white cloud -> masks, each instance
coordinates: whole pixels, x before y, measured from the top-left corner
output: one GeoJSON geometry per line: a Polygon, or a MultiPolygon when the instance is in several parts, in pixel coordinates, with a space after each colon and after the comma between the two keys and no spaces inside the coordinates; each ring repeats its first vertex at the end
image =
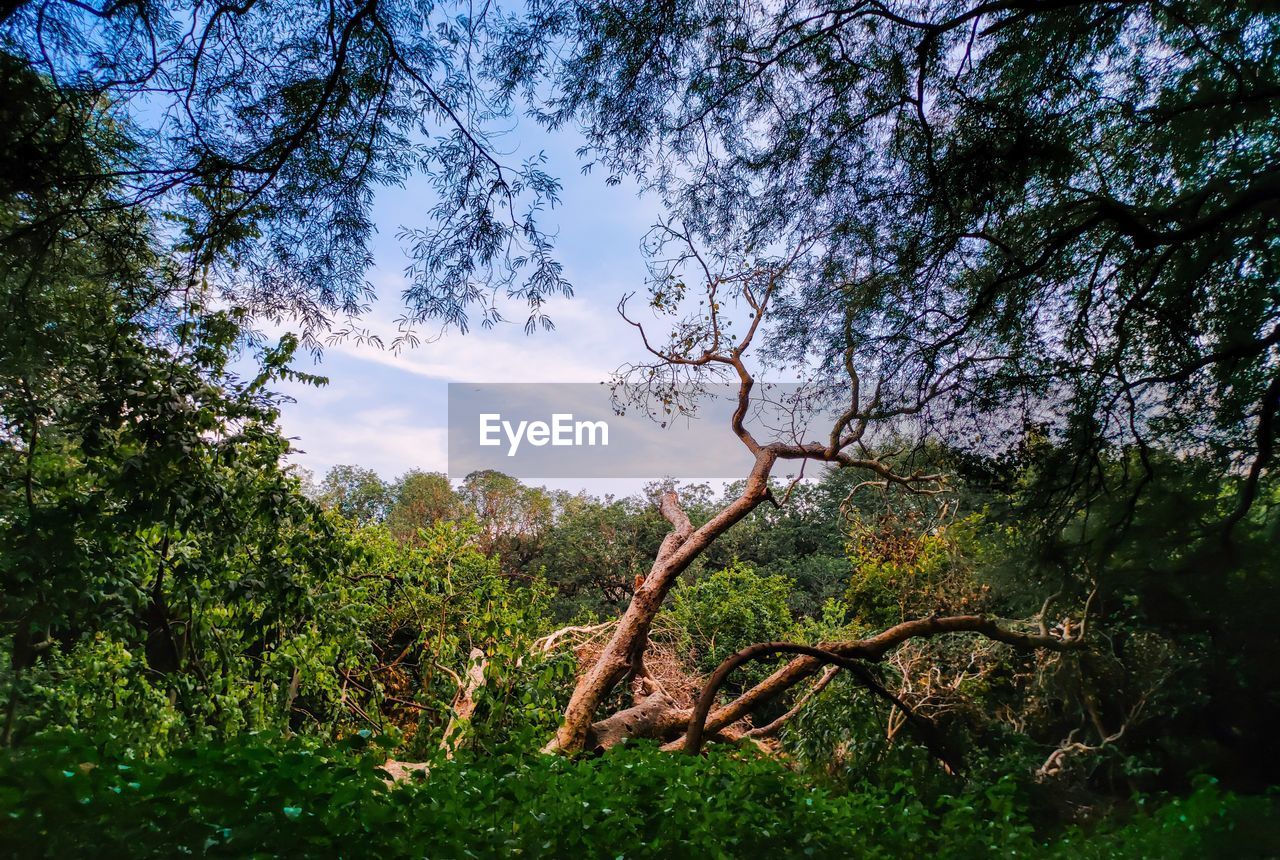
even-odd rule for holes
{"type": "Polygon", "coordinates": [[[451,338],[400,353],[369,346],[341,343],[330,350],[363,361],[367,361],[424,377],[445,381],[490,382],[594,382],[606,378],[612,367],[605,367],[565,349],[534,349],[532,344],[527,348],[501,341],[483,341],[477,336],[469,335],[464,338],[451,338]]]}
{"type": "Polygon", "coordinates": [[[330,467],[340,464],[356,464],[373,469],[386,479],[392,479],[409,470],[445,471],[447,463],[447,431],[442,427],[427,426],[415,420],[410,412],[404,409],[388,408],[361,411],[344,418],[284,414],[282,424],[286,436],[297,437],[293,444],[301,451],[290,456],[290,460],[322,476],[330,467]]]}
{"type": "MultiPolygon", "coordinates": [[[[441,381],[490,382],[602,382],[641,346],[637,334],[614,312],[578,299],[558,302],[551,312],[556,330],[527,335],[519,324],[503,324],[491,330],[476,329],[464,336],[455,332],[398,353],[349,340],[330,346],[327,351],[441,381]]],[[[395,331],[392,325],[384,320],[369,326],[373,332],[395,331]]]]}

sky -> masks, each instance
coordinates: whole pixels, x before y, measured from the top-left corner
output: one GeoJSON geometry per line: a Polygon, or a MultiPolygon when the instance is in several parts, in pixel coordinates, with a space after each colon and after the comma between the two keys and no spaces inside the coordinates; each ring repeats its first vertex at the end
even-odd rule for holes
{"type": "MultiPolygon", "coordinates": [[[[327,346],[318,364],[303,355],[296,368],[329,377],[323,389],[287,383],[281,390],[295,400],[282,408],[281,426],[297,451],[289,459],[320,478],[334,464],[353,464],[371,468],[389,481],[411,469],[446,472],[446,395],[449,382],[599,382],[625,361],[638,359],[643,351],[635,330],[618,317],[617,304],[624,294],[644,290],[645,268],[639,242],[660,213],[655,203],[628,184],[609,188],[598,171],[583,175],[575,151],[582,142],[573,130],[549,134],[525,121],[506,137],[508,164],[540,148],[548,157],[547,171],[562,180],[561,204],[543,215],[543,228],[558,232],[555,253],[576,293],[572,299],[556,298],[548,308],[556,330],[525,334],[523,306],[512,306],[511,320],[488,330],[475,326],[464,336],[455,331],[400,353],[350,342],[327,346]]],[[[383,189],[374,203],[373,267],[368,276],[379,297],[364,325],[389,343],[397,332],[393,321],[401,311],[407,258],[397,236],[400,226],[423,225],[432,195],[426,181],[416,177],[403,188],[383,189]]],[[[645,482],[632,480],[581,479],[532,482],[558,489],[620,494],[639,491],[645,482]]]]}

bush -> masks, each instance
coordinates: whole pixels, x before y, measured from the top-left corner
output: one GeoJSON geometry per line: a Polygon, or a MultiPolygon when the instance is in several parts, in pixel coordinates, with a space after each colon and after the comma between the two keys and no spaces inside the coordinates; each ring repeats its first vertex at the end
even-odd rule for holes
{"type": "MultiPolygon", "coordinates": [[[[1280,855],[1280,805],[1275,794],[1264,796],[1239,796],[1223,791],[1213,778],[1201,777],[1192,793],[1184,798],[1174,798],[1137,817],[1126,826],[1090,833],[1077,829],[1068,832],[1057,845],[1057,855],[1085,860],[1112,858],[1161,858],[1165,860],[1198,860],[1204,858],[1273,858],[1280,855]]],[[[1153,805],[1149,799],[1138,798],[1139,807],[1153,805]]]]}
{"type": "MultiPolygon", "coordinates": [[[[794,583],[783,576],[761,574],[746,565],[734,561],[728,568],[701,577],[691,583],[681,583],[673,592],[668,615],[688,636],[687,648],[699,671],[708,673],[715,670],[724,659],[743,648],[759,642],[791,640],[798,636],[799,628],[792,616],[790,605],[794,583]]],[[[725,688],[735,691],[762,679],[770,672],[768,665],[758,661],[739,669],[725,688]]]]}
{"type": "Polygon", "coordinates": [[[490,857],[513,856],[640,857],[1086,857],[1265,857],[1275,847],[1274,798],[1239,798],[1206,781],[1191,796],[1097,834],[1073,830],[1046,844],[1033,835],[1011,780],[925,801],[907,782],[843,793],[812,782],[774,760],[736,750],[719,750],[701,759],[667,754],[646,745],[625,746],[599,758],[572,760],[547,756],[487,756],[432,762],[430,776],[388,789],[378,768],[386,755],[376,744],[357,736],[335,747],[246,736],[232,743],[185,748],[153,761],[112,760],[66,735],[45,739],[38,747],[10,755],[0,763],[0,851],[17,856],[199,856],[490,857]]]}

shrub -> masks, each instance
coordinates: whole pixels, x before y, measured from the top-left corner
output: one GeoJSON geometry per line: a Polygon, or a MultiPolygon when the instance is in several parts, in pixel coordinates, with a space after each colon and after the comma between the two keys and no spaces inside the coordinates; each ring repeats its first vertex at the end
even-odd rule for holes
{"type": "MultiPolygon", "coordinates": [[[[781,575],[765,575],[744,564],[735,561],[727,568],[677,587],[673,593],[668,615],[688,635],[688,652],[701,672],[711,672],[727,657],[740,649],[759,642],[795,639],[799,631],[789,606],[794,583],[781,575]]],[[[733,691],[764,677],[770,671],[765,663],[757,662],[741,668],[731,679],[727,689],[733,691]]]]}
{"type": "Polygon", "coordinates": [[[164,758],[148,761],[105,757],[71,735],[57,735],[0,762],[0,850],[15,856],[197,856],[492,857],[512,856],[675,857],[1113,857],[1264,856],[1275,847],[1274,797],[1237,798],[1206,782],[1193,794],[1096,834],[1075,830],[1044,843],[1033,834],[1015,785],[1008,779],[933,798],[918,796],[908,780],[846,792],[812,781],[775,760],[741,750],[721,749],[698,759],[660,752],[648,745],[623,746],[602,757],[573,760],[548,756],[470,756],[433,762],[428,776],[389,789],[378,769],[386,754],[376,743],[358,736],[335,746],[246,735],[232,742],[183,748],[164,758]]]}

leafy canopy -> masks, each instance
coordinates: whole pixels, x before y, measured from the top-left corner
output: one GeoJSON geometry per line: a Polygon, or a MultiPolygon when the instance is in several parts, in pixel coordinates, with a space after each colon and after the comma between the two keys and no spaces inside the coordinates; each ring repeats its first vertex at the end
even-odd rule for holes
{"type": "Polygon", "coordinates": [[[1196,0],[1049,3],[927,0],[921,2],[649,3],[643,2],[531,2],[493,53],[510,86],[529,82],[536,67],[555,88],[541,116],[550,126],[584,122],[589,156],[615,174],[632,173],[661,197],[669,212],[656,249],[656,294],[681,291],[692,245],[713,272],[787,268],[775,306],[771,357],[784,367],[807,366],[819,377],[844,376],[844,355],[854,356],[867,392],[876,384],[878,413],[903,411],[957,443],[989,449],[1018,438],[1024,421],[1045,423],[1079,449],[1083,476],[1092,453],[1113,442],[1204,451],[1247,473],[1234,523],[1251,503],[1274,450],[1280,401],[1280,204],[1275,154],[1280,123],[1280,19],[1270,4],[1226,4],[1196,0]]]}

